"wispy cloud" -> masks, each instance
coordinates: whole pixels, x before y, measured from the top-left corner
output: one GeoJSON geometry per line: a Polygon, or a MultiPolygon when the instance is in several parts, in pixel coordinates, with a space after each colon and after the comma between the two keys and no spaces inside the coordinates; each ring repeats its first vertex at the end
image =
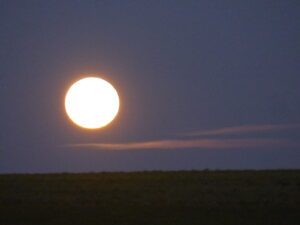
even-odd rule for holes
{"type": "Polygon", "coordinates": [[[107,150],[131,150],[154,149],[185,149],[189,148],[208,149],[224,149],[247,148],[282,148],[286,147],[293,148],[300,148],[300,141],[280,138],[232,138],[226,137],[226,135],[273,131],[300,128],[300,124],[284,124],[280,125],[250,125],[244,126],[228,127],[212,130],[206,130],[182,134],[173,139],[158,140],[139,142],[113,143],[74,143],[65,145],[65,147],[76,148],[85,148],[107,150]],[[224,137],[217,137],[221,135],[224,137]],[[187,137],[184,140],[183,137],[187,137]]]}
{"type": "Polygon", "coordinates": [[[243,126],[227,127],[218,129],[210,130],[206,130],[191,132],[183,134],[185,136],[206,136],[227,135],[241,134],[250,133],[260,132],[273,131],[285,130],[289,129],[300,128],[300,124],[283,124],[279,125],[247,125],[243,126]]]}
{"type": "Polygon", "coordinates": [[[281,139],[263,138],[259,139],[251,138],[252,139],[246,138],[248,139],[208,139],[186,140],[162,140],[143,142],[114,143],[91,143],[71,144],[67,145],[68,147],[79,148],[87,148],[107,150],[131,150],[154,149],[166,149],[191,148],[214,149],[242,148],[261,147],[300,147],[300,142],[297,142],[286,139],[281,139]]]}

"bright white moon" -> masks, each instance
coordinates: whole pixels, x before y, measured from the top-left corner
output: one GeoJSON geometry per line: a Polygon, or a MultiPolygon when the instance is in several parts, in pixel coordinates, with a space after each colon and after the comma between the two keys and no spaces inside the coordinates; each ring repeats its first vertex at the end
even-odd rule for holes
{"type": "Polygon", "coordinates": [[[65,108],[68,115],[73,122],[78,125],[84,128],[94,129],[102,127],[110,123],[114,119],[118,112],[119,108],[119,97],[117,92],[113,86],[108,82],[102,79],[95,77],[87,77],[76,82],[71,86],[66,95],[65,100],[65,108]]]}

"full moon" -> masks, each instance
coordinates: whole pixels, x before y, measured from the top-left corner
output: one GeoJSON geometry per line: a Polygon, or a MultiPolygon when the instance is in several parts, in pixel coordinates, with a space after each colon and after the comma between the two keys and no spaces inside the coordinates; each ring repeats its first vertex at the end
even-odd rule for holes
{"type": "Polygon", "coordinates": [[[66,95],[65,100],[65,109],[67,114],[72,121],[79,126],[84,128],[93,129],[104,127],[108,124],[114,119],[118,112],[120,103],[118,94],[115,88],[108,82],[100,78],[96,77],[88,77],[80,80],[74,83],[69,89],[66,95]]]}

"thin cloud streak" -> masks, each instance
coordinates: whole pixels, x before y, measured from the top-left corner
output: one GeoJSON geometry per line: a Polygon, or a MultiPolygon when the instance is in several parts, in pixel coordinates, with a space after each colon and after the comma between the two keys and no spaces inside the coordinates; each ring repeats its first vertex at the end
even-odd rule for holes
{"type": "Polygon", "coordinates": [[[300,142],[293,141],[286,139],[259,138],[258,138],[247,138],[243,139],[209,139],[187,140],[162,140],[143,142],[116,143],[91,143],[73,144],[69,144],[65,147],[78,148],[88,148],[106,150],[131,150],[154,149],[178,149],[189,148],[212,149],[224,149],[247,148],[270,147],[274,148],[279,147],[300,147],[300,142]]]}
{"type": "Polygon", "coordinates": [[[232,127],[228,127],[212,130],[208,130],[192,132],[183,134],[183,135],[188,136],[206,136],[225,135],[243,134],[248,133],[262,132],[271,131],[278,131],[282,130],[300,128],[300,124],[283,124],[279,125],[249,125],[232,127]]]}

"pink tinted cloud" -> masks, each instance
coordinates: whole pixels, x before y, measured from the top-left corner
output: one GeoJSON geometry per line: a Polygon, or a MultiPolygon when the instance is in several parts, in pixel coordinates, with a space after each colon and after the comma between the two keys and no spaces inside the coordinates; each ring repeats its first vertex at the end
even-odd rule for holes
{"type": "Polygon", "coordinates": [[[71,144],[67,145],[68,147],[79,148],[87,148],[107,150],[131,150],[154,149],[178,149],[189,148],[212,149],[224,149],[245,148],[249,148],[253,147],[257,148],[262,147],[266,148],[267,147],[300,147],[300,142],[293,141],[286,139],[259,138],[248,138],[246,139],[208,139],[186,140],[161,140],[142,142],[115,143],[93,143],[71,144]]]}
{"type": "Polygon", "coordinates": [[[224,135],[241,134],[248,133],[263,132],[272,131],[276,131],[290,129],[300,128],[300,124],[282,124],[280,125],[247,125],[243,126],[227,127],[218,129],[210,130],[197,131],[184,134],[186,136],[207,136],[224,135]]]}

